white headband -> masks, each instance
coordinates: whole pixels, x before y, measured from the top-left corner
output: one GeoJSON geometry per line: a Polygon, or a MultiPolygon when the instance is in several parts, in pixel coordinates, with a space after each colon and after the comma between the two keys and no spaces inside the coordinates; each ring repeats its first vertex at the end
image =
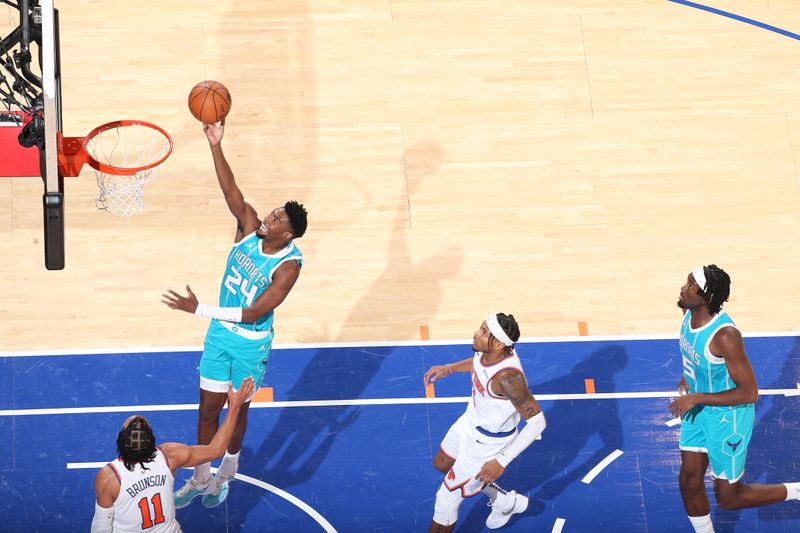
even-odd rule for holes
{"type": "Polygon", "coordinates": [[[692,270],[692,274],[695,280],[700,287],[702,292],[705,290],[707,282],[704,273],[704,269],[702,266],[692,270]]]}
{"type": "Polygon", "coordinates": [[[509,347],[513,346],[513,342],[499,324],[496,313],[485,319],[487,326],[494,337],[501,341],[504,345],[509,347]]]}

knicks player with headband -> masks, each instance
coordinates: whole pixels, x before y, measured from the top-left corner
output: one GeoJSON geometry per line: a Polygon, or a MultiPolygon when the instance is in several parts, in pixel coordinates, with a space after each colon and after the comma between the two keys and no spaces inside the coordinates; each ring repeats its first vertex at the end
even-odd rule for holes
{"type": "MultiPolygon", "coordinates": [[[[274,209],[261,219],[254,208],[245,201],[223,152],[222,142],[225,120],[218,124],[203,124],[209,142],[218,181],[226,202],[237,223],[233,245],[228,257],[220,289],[219,306],[200,304],[187,284],[188,297],[171,290],[164,294],[162,302],[172,308],[212,319],[208,328],[200,364],[200,400],[198,422],[198,443],[209,443],[217,431],[219,415],[224,404],[228,385],[236,387],[248,376],[254,376],[256,391],[261,385],[272,346],[274,309],[284,301],[298,279],[303,259],[293,240],[303,236],[307,227],[307,212],[302,205],[292,200],[274,209]]],[[[175,507],[186,507],[196,496],[203,495],[202,504],[209,508],[219,506],[227,498],[229,481],[235,475],[247,421],[250,397],[243,407],[233,436],[216,476],[212,480],[209,462],[199,465],[185,485],[175,493],[175,507]]]]}
{"type": "Polygon", "coordinates": [[[455,372],[470,372],[472,376],[472,397],[465,412],[451,427],[445,436],[433,462],[435,468],[446,475],[436,494],[433,519],[429,532],[448,532],[453,530],[458,517],[458,509],[463,499],[482,492],[489,497],[492,510],[486,522],[488,529],[500,528],[508,522],[513,514],[524,512],[528,506],[528,498],[513,491],[506,492],[495,483],[511,462],[531,444],[544,431],[546,424],[543,412],[529,390],[520,360],[514,349],[514,344],[520,337],[519,327],[513,316],[500,313],[488,316],[473,336],[474,357],[442,366],[432,366],[423,377],[426,385],[448,376],[455,372]],[[525,426],[518,431],[519,418],[527,420],[525,426]]]}
{"type": "Polygon", "coordinates": [[[754,373],[745,351],[742,336],[729,316],[720,309],[729,297],[731,280],[726,272],[714,264],[694,269],[681,289],[678,304],[684,314],[680,332],[680,350],[682,355],[683,375],[678,387],[679,397],[668,406],[672,414],[682,419],[680,435],[681,465],[679,480],[680,490],[689,519],[696,532],[710,533],[714,531],[710,516],[710,505],[704,482],[705,473],[710,466],[717,502],[722,509],[737,509],[761,506],[786,500],[800,500],[800,483],[764,484],[745,484],[741,480],[745,470],[746,456],[754,425],[754,403],[758,397],[758,387],[754,373]]]}
{"type": "Polygon", "coordinates": [[[151,426],[145,417],[134,415],[127,419],[117,437],[118,457],[99,471],[95,481],[96,500],[94,517],[90,529],[91,533],[135,533],[145,531],[152,533],[180,533],[181,529],[176,519],[172,493],[175,471],[182,467],[190,467],[222,456],[232,435],[239,412],[244,402],[254,391],[253,378],[247,378],[236,393],[230,388],[228,392],[228,412],[224,422],[209,445],[188,446],[180,443],[168,442],[158,446],[151,426]]]}

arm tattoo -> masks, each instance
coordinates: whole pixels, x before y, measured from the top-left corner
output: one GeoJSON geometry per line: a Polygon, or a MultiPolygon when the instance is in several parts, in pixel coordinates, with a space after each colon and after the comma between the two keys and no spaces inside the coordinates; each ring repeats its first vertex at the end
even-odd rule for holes
{"type": "Polygon", "coordinates": [[[526,420],[538,414],[541,410],[527,387],[527,383],[524,376],[520,372],[514,371],[505,371],[498,375],[501,390],[503,395],[509,399],[522,417],[526,420]]]}

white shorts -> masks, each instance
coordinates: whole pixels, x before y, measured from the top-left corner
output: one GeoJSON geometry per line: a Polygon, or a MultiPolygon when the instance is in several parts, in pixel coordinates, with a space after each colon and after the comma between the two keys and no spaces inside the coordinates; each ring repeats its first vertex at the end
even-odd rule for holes
{"type": "Polygon", "coordinates": [[[516,435],[516,431],[507,436],[497,437],[486,435],[470,425],[465,412],[449,429],[441,444],[441,451],[456,462],[445,477],[444,484],[451,491],[460,489],[463,497],[470,497],[480,492],[485,483],[475,478],[485,463],[496,458],[499,454],[516,435]]]}

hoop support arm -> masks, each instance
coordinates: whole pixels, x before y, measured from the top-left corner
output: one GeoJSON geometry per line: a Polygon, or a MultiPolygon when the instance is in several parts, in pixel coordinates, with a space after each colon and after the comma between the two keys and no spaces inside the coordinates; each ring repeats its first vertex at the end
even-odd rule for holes
{"type": "Polygon", "coordinates": [[[85,137],[62,137],[59,132],[58,139],[59,148],[58,151],[58,165],[61,175],[67,177],[77,177],[80,173],[82,166],[89,162],[89,156],[85,149],[85,137]]]}

